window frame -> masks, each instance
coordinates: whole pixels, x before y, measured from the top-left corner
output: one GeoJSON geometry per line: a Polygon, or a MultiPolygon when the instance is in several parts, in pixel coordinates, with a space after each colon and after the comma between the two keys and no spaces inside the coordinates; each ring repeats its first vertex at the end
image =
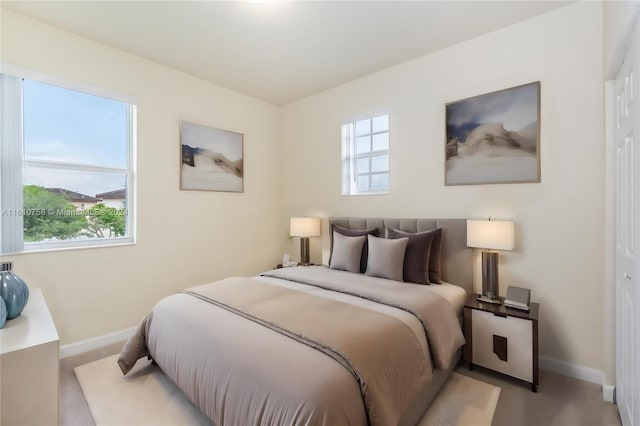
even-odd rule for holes
{"type": "Polygon", "coordinates": [[[391,156],[390,152],[391,144],[391,120],[389,111],[375,114],[371,114],[346,122],[341,125],[342,162],[342,196],[354,196],[387,195],[391,193],[391,156]],[[373,176],[388,174],[388,190],[378,191],[371,190],[373,176]],[[373,137],[380,134],[388,134],[388,145],[386,149],[382,150],[374,150],[373,145],[373,137]],[[382,171],[373,171],[373,157],[384,156],[385,154],[388,159],[388,166],[386,170],[382,171]],[[370,138],[370,148],[369,152],[357,154],[357,138],[367,136],[370,138]],[[373,131],[373,119],[386,116],[389,124],[387,130],[381,131],[373,131]],[[370,120],[370,128],[368,133],[356,135],[356,121],[370,120]],[[360,191],[358,188],[358,178],[361,176],[367,176],[369,182],[368,191],[360,191]],[[368,159],[369,165],[369,172],[358,172],[358,160],[368,159]]]}
{"type": "MultiPolygon", "coordinates": [[[[0,62],[0,74],[5,74],[24,80],[30,80],[103,98],[126,104],[126,168],[107,167],[85,164],[60,162],[45,160],[27,160],[25,154],[24,131],[24,103],[21,83],[20,90],[20,122],[19,141],[10,141],[14,146],[19,144],[20,157],[18,165],[13,164],[8,168],[20,170],[20,176],[15,183],[21,187],[19,200],[13,200],[19,203],[19,208],[24,209],[22,194],[24,171],[26,167],[83,172],[112,173],[118,173],[126,176],[127,185],[125,193],[125,236],[121,237],[78,239],[32,242],[20,241],[21,249],[6,252],[2,250],[4,242],[2,239],[4,223],[0,228],[0,255],[9,255],[33,253],[43,251],[126,245],[136,244],[136,179],[137,115],[137,98],[121,94],[83,83],[12,65],[4,62],[0,62]]],[[[0,198],[0,210],[4,207],[0,198]]],[[[20,218],[19,222],[22,226],[23,222],[20,218]]],[[[19,231],[12,229],[14,233],[19,231]]]]}

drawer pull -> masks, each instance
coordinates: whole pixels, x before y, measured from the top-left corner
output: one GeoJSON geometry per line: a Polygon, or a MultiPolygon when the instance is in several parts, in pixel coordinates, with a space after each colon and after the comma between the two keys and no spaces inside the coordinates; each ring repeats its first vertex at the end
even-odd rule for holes
{"type": "Polygon", "coordinates": [[[507,338],[502,336],[493,335],[493,352],[497,355],[499,359],[506,362],[508,361],[507,344],[507,338]]]}
{"type": "Polygon", "coordinates": [[[507,315],[503,313],[493,313],[494,316],[505,318],[507,317],[507,315]]]}

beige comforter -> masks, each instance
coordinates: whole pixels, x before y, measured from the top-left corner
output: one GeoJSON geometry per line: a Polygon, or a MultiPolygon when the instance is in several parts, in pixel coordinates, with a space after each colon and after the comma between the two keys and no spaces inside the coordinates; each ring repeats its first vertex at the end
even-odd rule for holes
{"type": "MultiPolygon", "coordinates": [[[[118,362],[125,374],[144,355],[150,354],[164,371],[215,424],[320,424],[329,425],[352,424],[393,425],[399,422],[404,410],[431,376],[431,356],[404,321],[377,311],[245,278],[234,278],[193,288],[189,292],[168,297],[156,305],[124,348],[118,362]]],[[[423,324],[436,368],[446,368],[451,356],[464,342],[455,314],[449,304],[438,296],[416,298],[408,285],[367,278],[358,274],[336,274],[325,268],[293,268],[269,274],[378,301],[412,313],[423,324]]]]}

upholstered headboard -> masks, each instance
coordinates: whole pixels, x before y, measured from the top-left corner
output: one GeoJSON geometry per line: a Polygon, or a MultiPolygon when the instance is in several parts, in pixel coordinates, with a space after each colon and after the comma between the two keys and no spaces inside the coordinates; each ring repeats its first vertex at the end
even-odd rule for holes
{"type": "Polygon", "coordinates": [[[401,219],[371,218],[335,217],[329,219],[329,225],[336,225],[350,229],[358,229],[379,228],[381,237],[386,234],[385,228],[393,228],[408,232],[421,232],[439,228],[443,228],[442,259],[442,271],[444,281],[457,285],[465,289],[470,295],[473,291],[472,264],[472,250],[467,247],[466,232],[466,219],[401,219]]]}

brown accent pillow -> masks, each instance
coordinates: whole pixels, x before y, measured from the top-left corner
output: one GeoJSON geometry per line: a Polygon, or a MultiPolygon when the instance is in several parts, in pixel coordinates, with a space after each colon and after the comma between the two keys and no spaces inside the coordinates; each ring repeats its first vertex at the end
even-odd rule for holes
{"type": "Polygon", "coordinates": [[[431,283],[442,284],[441,275],[441,260],[443,229],[438,227],[434,232],[434,236],[431,248],[429,263],[429,279],[431,283]]]}
{"type": "Polygon", "coordinates": [[[405,273],[404,277],[405,281],[423,284],[428,284],[432,283],[441,284],[441,257],[442,227],[431,231],[416,233],[411,233],[390,228],[387,228],[387,238],[395,239],[396,238],[409,237],[409,241],[405,258],[405,273]],[[422,262],[425,264],[428,274],[424,273],[422,262]],[[431,243],[427,243],[428,236],[431,236],[431,243]],[[408,259],[410,264],[406,264],[408,259]]]}
{"type": "Polygon", "coordinates": [[[420,284],[430,284],[429,273],[429,263],[435,231],[430,231],[418,233],[409,233],[391,228],[387,228],[387,239],[409,238],[404,259],[403,276],[405,282],[410,282],[420,284]]]}
{"type": "Polygon", "coordinates": [[[366,239],[366,235],[373,235],[380,238],[380,232],[378,228],[373,228],[360,230],[356,230],[344,228],[337,225],[332,225],[331,234],[331,253],[329,261],[329,264],[331,264],[333,253],[333,233],[334,231],[342,235],[347,236],[353,237],[358,236],[365,236],[365,240],[362,252],[360,267],[360,272],[363,273],[365,272],[367,263],[368,255],[368,245],[366,239]]]}

